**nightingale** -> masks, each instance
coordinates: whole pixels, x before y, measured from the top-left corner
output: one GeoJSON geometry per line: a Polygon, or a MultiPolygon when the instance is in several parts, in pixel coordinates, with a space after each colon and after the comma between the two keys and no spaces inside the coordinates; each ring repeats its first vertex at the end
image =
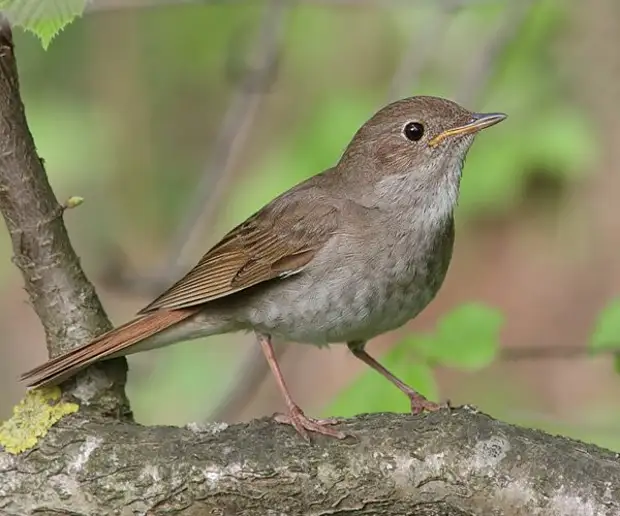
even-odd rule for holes
{"type": "Polygon", "coordinates": [[[319,346],[345,342],[352,354],[385,377],[410,399],[412,413],[440,408],[390,373],[365,350],[368,339],[400,327],[420,313],[435,296],[445,278],[452,255],[454,236],[453,212],[457,204],[464,160],[477,132],[507,118],[503,113],[473,113],[449,100],[427,96],[416,96],[396,101],[377,111],[355,134],[336,165],[282,193],[223,237],[187,274],[138,313],[134,319],[22,375],[30,388],[59,383],[94,362],[207,336],[240,331],[253,331],[287,405],[288,413],[275,415],[276,421],[292,425],[306,440],[309,431],[342,439],[347,435],[333,427],[338,420],[307,417],[290,395],[272,347],[272,337],[319,346]]]}

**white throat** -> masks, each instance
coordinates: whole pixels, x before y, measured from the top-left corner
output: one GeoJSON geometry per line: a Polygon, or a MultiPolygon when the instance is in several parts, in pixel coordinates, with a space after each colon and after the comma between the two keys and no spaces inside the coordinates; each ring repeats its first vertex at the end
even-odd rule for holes
{"type": "Polygon", "coordinates": [[[452,216],[458,202],[462,162],[458,160],[451,163],[448,172],[436,177],[431,177],[422,190],[420,186],[420,180],[409,173],[388,176],[380,180],[375,188],[376,204],[391,209],[406,218],[416,217],[421,222],[432,226],[441,225],[452,216]]]}

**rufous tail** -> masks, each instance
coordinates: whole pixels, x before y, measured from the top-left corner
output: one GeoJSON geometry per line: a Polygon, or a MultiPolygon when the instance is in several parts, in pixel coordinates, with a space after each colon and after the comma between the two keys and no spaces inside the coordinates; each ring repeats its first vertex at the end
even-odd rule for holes
{"type": "Polygon", "coordinates": [[[132,320],[98,337],[86,344],[50,360],[43,364],[23,374],[20,379],[27,382],[27,386],[31,388],[54,384],[58,383],[72,376],[80,370],[93,363],[115,354],[184,320],[198,312],[200,307],[186,309],[164,310],[158,310],[132,320]]]}

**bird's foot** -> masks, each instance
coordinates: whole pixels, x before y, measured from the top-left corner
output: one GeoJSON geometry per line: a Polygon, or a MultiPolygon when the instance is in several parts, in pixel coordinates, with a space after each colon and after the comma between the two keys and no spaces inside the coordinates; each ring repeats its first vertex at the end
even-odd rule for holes
{"type": "Polygon", "coordinates": [[[411,413],[415,415],[419,414],[425,411],[431,412],[439,410],[443,408],[449,408],[449,403],[438,404],[429,400],[422,395],[412,390],[412,391],[407,393],[411,403],[411,413]]]}
{"type": "Polygon", "coordinates": [[[300,408],[296,405],[290,408],[289,414],[276,414],[274,418],[276,422],[293,426],[296,430],[306,441],[310,442],[308,431],[340,439],[345,439],[348,435],[342,432],[329,427],[340,422],[335,418],[323,419],[317,419],[306,416],[300,408]]]}

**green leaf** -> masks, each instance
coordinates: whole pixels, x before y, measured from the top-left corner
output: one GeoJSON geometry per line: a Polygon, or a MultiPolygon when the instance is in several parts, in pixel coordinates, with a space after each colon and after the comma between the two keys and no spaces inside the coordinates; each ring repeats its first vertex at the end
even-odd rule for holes
{"type": "Polygon", "coordinates": [[[52,39],[67,25],[84,12],[86,0],[0,0],[0,9],[12,24],[20,26],[26,30],[33,33],[39,38],[44,49],[47,49],[52,39]]]}
{"type": "MultiPolygon", "coordinates": [[[[386,379],[374,370],[368,369],[346,389],[340,393],[324,412],[325,415],[347,417],[363,413],[388,412],[410,412],[410,404],[408,398],[386,379]]],[[[381,358],[381,363],[393,374],[416,390],[430,399],[437,399],[437,386],[431,369],[425,364],[413,362],[412,358],[407,359],[406,348],[401,344],[397,344],[391,351],[381,358]]]]}
{"type": "Polygon", "coordinates": [[[594,351],[602,351],[612,349],[620,349],[620,299],[617,299],[608,305],[599,315],[590,343],[590,348],[594,351]]]}
{"type": "Polygon", "coordinates": [[[463,369],[478,369],[490,364],[496,355],[499,345],[499,333],[504,320],[503,315],[497,310],[475,303],[469,303],[461,306],[442,318],[439,322],[435,335],[416,340],[416,345],[423,353],[426,358],[444,365],[457,367],[463,369]]]}

